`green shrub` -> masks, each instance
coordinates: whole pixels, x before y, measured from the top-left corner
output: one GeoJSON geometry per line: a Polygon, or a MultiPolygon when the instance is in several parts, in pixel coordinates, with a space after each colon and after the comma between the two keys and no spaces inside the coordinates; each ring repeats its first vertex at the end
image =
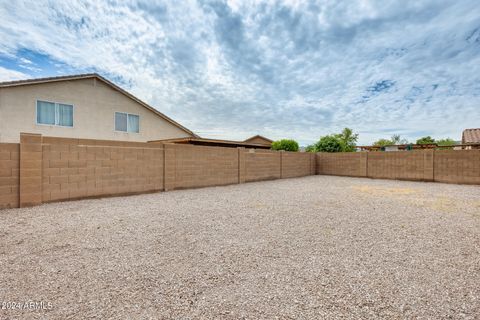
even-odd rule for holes
{"type": "Polygon", "coordinates": [[[358,134],[353,133],[353,130],[349,128],[344,128],[341,133],[337,134],[333,134],[320,137],[319,141],[313,145],[314,152],[354,152],[356,149],[356,143],[358,139],[358,134]]]}
{"type": "Polygon", "coordinates": [[[428,136],[420,138],[416,142],[416,144],[431,144],[435,143],[435,139],[431,138],[433,137],[428,136]]]}
{"type": "Polygon", "coordinates": [[[438,146],[452,146],[456,144],[454,140],[450,138],[444,138],[446,139],[441,139],[436,141],[438,146]]]}
{"type": "Polygon", "coordinates": [[[342,152],[344,149],[343,143],[341,141],[336,135],[327,135],[322,137],[321,137],[319,141],[315,144],[315,150],[318,152],[342,152]]]}
{"type": "Polygon", "coordinates": [[[392,145],[409,144],[408,140],[404,138],[401,138],[401,136],[397,134],[393,134],[395,135],[392,135],[391,139],[386,139],[384,138],[380,139],[373,143],[374,146],[381,146],[381,147],[385,146],[392,145]]]}
{"type": "Polygon", "coordinates": [[[392,140],[383,138],[381,139],[380,139],[374,142],[373,145],[376,146],[384,147],[385,146],[392,145],[395,143],[392,140]]]}
{"type": "Polygon", "coordinates": [[[308,145],[305,149],[306,152],[316,152],[316,148],[314,144],[310,145],[308,145]]]}
{"type": "Polygon", "coordinates": [[[272,144],[272,150],[278,150],[293,151],[295,152],[299,150],[299,146],[297,142],[295,140],[287,139],[281,139],[283,140],[274,141],[272,144]]]}

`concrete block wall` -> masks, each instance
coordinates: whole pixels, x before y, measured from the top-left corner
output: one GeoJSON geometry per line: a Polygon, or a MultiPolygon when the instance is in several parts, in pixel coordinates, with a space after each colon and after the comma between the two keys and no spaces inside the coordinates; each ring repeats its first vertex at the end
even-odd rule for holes
{"type": "Polygon", "coordinates": [[[239,183],[239,151],[234,148],[227,148],[198,146],[177,144],[173,146],[175,153],[175,172],[173,188],[178,189],[199,187],[234,184],[239,183]]]}
{"type": "Polygon", "coordinates": [[[22,207],[38,205],[42,203],[42,136],[38,134],[21,134],[20,141],[20,174],[19,197],[19,206],[22,207]]]}
{"type": "Polygon", "coordinates": [[[20,144],[0,143],[0,208],[32,206],[46,202],[94,197],[141,193],[186,188],[232,184],[273,179],[296,177],[314,174],[323,174],[378,178],[445,182],[451,183],[480,184],[480,150],[430,150],[403,152],[309,153],[280,152],[268,150],[210,147],[185,145],[60,138],[21,133],[20,144]]]}
{"type": "Polygon", "coordinates": [[[176,145],[174,144],[165,144],[164,147],[164,191],[174,190],[176,187],[176,145]]]}
{"type": "Polygon", "coordinates": [[[277,179],[281,178],[281,156],[282,152],[266,150],[252,149],[245,149],[245,182],[266,180],[277,179]]]}
{"type": "MultiPolygon", "coordinates": [[[[432,150],[427,150],[425,151],[393,152],[368,152],[368,177],[377,178],[407,180],[433,181],[432,177],[426,178],[425,171],[428,165],[426,162],[426,155],[434,151],[432,150]]],[[[433,158],[429,158],[430,161],[433,161],[433,158]]]]}
{"type": "Polygon", "coordinates": [[[55,144],[43,144],[42,202],[46,202],[62,200],[125,194],[132,194],[164,190],[163,178],[164,172],[164,155],[163,148],[149,148],[94,145],[55,144]]]}
{"type": "Polygon", "coordinates": [[[480,150],[436,150],[431,149],[425,150],[402,152],[365,152],[343,153],[316,153],[316,162],[317,174],[391,179],[421,181],[431,181],[464,184],[480,184],[480,150]]]}
{"type": "Polygon", "coordinates": [[[283,152],[281,154],[282,159],[281,160],[282,167],[281,178],[288,178],[305,176],[315,174],[315,171],[312,172],[312,161],[315,161],[315,156],[313,153],[283,152]]]}
{"type": "Polygon", "coordinates": [[[86,139],[68,138],[54,137],[46,136],[42,136],[42,143],[45,144],[55,145],[56,144],[81,145],[98,146],[134,147],[145,148],[143,147],[154,148],[163,148],[163,144],[149,144],[142,142],[121,141],[105,140],[86,139]]]}
{"type": "Polygon", "coordinates": [[[368,154],[365,152],[357,152],[353,153],[316,153],[316,174],[345,176],[362,177],[367,177],[367,158],[368,154]]]}
{"type": "Polygon", "coordinates": [[[175,179],[173,189],[198,187],[224,185],[264,180],[295,177],[316,174],[312,168],[312,161],[315,161],[314,156],[306,153],[284,152],[265,150],[238,148],[236,149],[175,144],[168,147],[174,149],[174,168],[169,168],[176,173],[169,179],[175,179]]]}
{"type": "Polygon", "coordinates": [[[19,206],[19,188],[20,182],[19,169],[20,145],[15,143],[0,143],[0,209],[7,208],[14,208],[19,206]]]}
{"type": "Polygon", "coordinates": [[[449,182],[447,183],[480,184],[480,150],[430,150],[403,152],[311,153],[280,152],[268,150],[195,146],[185,145],[60,138],[21,133],[20,144],[0,143],[0,208],[24,207],[54,201],[149,192],[187,188],[231,184],[318,174],[394,179],[449,182]]]}
{"type": "Polygon", "coordinates": [[[435,152],[434,159],[435,157],[434,166],[434,173],[435,181],[450,183],[475,184],[480,184],[480,150],[458,150],[453,152],[449,150],[439,150],[435,152]]]}
{"type": "Polygon", "coordinates": [[[315,154],[282,152],[263,150],[248,150],[244,148],[228,148],[170,144],[148,143],[46,137],[36,134],[21,133],[20,144],[0,144],[0,208],[22,207],[57,201],[96,197],[132,194],[178,189],[232,184],[263,180],[293,177],[315,174],[315,154]]]}
{"type": "Polygon", "coordinates": [[[246,181],[246,152],[244,147],[241,147],[237,149],[238,151],[238,183],[245,183],[246,181]]]}

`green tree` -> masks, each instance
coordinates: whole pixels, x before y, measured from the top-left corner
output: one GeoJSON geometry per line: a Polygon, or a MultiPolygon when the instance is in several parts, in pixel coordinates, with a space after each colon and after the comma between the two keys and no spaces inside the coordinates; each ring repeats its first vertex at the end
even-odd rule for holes
{"type": "Polygon", "coordinates": [[[299,146],[297,142],[295,140],[289,139],[281,139],[283,140],[274,141],[272,144],[272,150],[278,150],[293,151],[295,152],[299,150],[299,146]]]}
{"type": "Polygon", "coordinates": [[[447,138],[443,139],[437,140],[437,145],[440,146],[452,146],[456,144],[454,140],[450,138],[447,138]]]}
{"type": "Polygon", "coordinates": [[[316,152],[316,149],[314,144],[310,145],[308,145],[305,149],[306,152],[316,152]]]}
{"type": "Polygon", "coordinates": [[[416,141],[416,144],[431,144],[435,143],[435,139],[434,139],[430,136],[426,136],[421,138],[416,141]]]}
{"type": "Polygon", "coordinates": [[[344,128],[341,133],[337,134],[333,134],[327,135],[320,137],[319,141],[313,145],[307,147],[307,151],[314,152],[351,152],[355,151],[356,145],[358,138],[358,134],[353,133],[353,130],[349,128],[344,128]]]}
{"type": "Polygon", "coordinates": [[[352,129],[348,128],[344,128],[341,133],[336,135],[337,139],[341,142],[342,146],[342,151],[345,152],[351,152],[355,151],[356,143],[358,139],[358,134],[354,134],[352,129]]]}
{"type": "Polygon", "coordinates": [[[393,134],[391,138],[392,144],[396,145],[403,144],[407,144],[409,143],[407,139],[403,138],[401,138],[401,136],[397,134],[393,134]]]}
{"type": "Polygon", "coordinates": [[[389,139],[387,139],[383,138],[376,141],[375,141],[373,145],[376,146],[381,146],[381,147],[390,145],[407,144],[409,143],[407,139],[403,138],[401,138],[401,136],[397,134],[395,134],[389,139]]]}
{"type": "Polygon", "coordinates": [[[393,144],[392,140],[388,139],[385,139],[383,138],[378,140],[373,143],[374,146],[379,146],[383,147],[384,146],[391,145],[393,144]]]}
{"type": "Polygon", "coordinates": [[[339,138],[338,135],[327,135],[322,137],[321,137],[317,143],[315,145],[315,150],[318,152],[342,152],[344,148],[343,144],[339,138]]]}

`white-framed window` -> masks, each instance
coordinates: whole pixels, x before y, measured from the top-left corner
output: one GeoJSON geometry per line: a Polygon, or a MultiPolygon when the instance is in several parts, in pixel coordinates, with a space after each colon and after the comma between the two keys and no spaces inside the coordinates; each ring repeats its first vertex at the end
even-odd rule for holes
{"type": "Polygon", "coordinates": [[[115,130],[118,131],[135,133],[139,133],[139,115],[132,114],[120,112],[115,112],[115,130]]]}
{"type": "Polygon", "coordinates": [[[37,124],[48,125],[52,125],[66,127],[73,127],[73,105],[69,104],[58,103],[45,101],[37,100],[36,105],[36,120],[37,124]]]}

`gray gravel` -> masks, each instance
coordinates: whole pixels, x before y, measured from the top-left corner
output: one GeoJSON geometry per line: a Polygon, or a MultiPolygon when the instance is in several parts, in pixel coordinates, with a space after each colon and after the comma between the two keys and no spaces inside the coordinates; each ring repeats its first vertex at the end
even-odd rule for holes
{"type": "Polygon", "coordinates": [[[0,319],[24,319],[33,318],[66,319],[112,318],[153,319],[309,319],[438,318],[479,319],[480,312],[480,187],[322,176],[301,178],[125,197],[48,204],[33,208],[0,211],[0,300],[15,302],[33,301],[53,304],[49,310],[0,310],[0,319]]]}

